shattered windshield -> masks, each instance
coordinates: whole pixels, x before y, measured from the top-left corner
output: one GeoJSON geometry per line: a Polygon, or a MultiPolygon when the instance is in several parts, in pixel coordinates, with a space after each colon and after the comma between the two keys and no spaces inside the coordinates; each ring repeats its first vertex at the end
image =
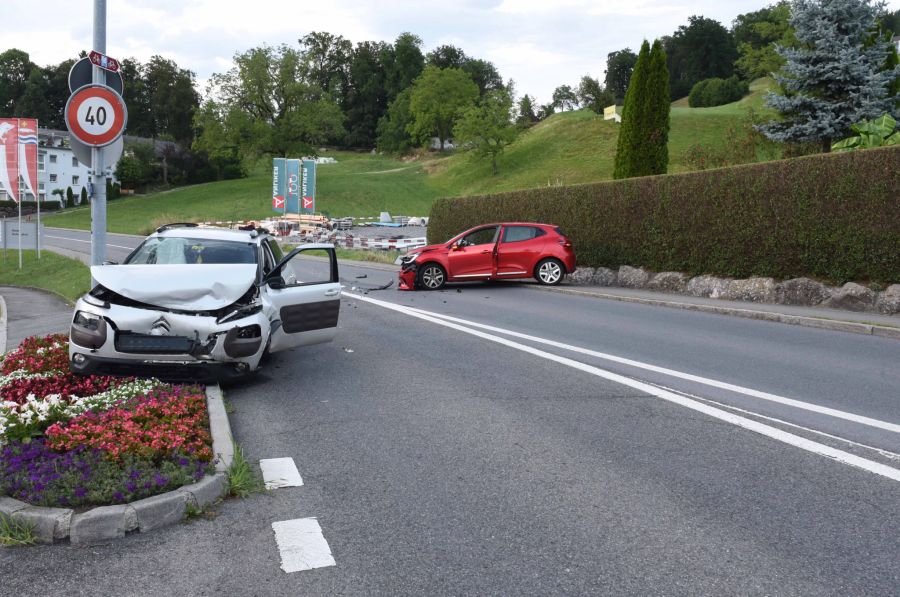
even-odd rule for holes
{"type": "Polygon", "coordinates": [[[126,259],[125,264],[156,264],[167,265],[190,264],[255,264],[257,255],[255,243],[176,237],[153,237],[146,240],[126,259]]]}

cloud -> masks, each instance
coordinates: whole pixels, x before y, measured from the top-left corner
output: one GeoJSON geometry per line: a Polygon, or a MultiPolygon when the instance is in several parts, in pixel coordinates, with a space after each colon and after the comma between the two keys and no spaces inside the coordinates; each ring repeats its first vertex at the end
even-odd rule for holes
{"type": "MultiPolygon", "coordinates": [[[[213,73],[229,70],[235,53],[263,44],[297,44],[297,40],[310,31],[327,31],[355,42],[367,40],[393,41],[401,32],[409,31],[423,38],[425,52],[443,44],[455,44],[471,56],[492,61],[505,79],[515,79],[518,91],[548,102],[555,87],[562,84],[576,85],[584,73],[602,78],[607,53],[627,47],[637,49],[642,41],[670,34],[692,14],[701,14],[729,26],[737,14],[758,9],[766,3],[761,0],[613,0],[460,0],[452,2],[429,0],[330,0],[316,3],[291,0],[115,0],[108,3],[108,54],[117,58],[134,57],[143,61],[158,53],[197,73],[198,81],[207,81],[213,73]]],[[[15,46],[28,52],[37,64],[56,64],[91,46],[91,13],[89,0],[1,0],[5,27],[1,50],[15,46]]],[[[889,9],[900,9],[900,0],[890,0],[889,9]]]]}

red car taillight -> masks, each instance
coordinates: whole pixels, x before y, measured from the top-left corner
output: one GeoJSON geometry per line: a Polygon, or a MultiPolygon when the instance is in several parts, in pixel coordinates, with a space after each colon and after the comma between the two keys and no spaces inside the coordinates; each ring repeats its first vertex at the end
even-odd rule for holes
{"type": "Polygon", "coordinates": [[[560,239],[558,242],[565,248],[570,248],[572,247],[572,243],[567,239],[560,239]]]}

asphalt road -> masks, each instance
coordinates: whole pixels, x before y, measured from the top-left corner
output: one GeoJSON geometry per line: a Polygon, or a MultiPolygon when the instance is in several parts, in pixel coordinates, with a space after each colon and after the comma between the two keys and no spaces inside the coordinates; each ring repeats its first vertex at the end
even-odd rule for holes
{"type": "MultiPolygon", "coordinates": [[[[900,595],[900,469],[898,433],[900,418],[900,344],[894,340],[535,291],[526,284],[465,285],[436,293],[401,293],[392,289],[344,298],[337,341],[279,354],[255,380],[226,390],[235,435],[251,459],[293,457],[305,485],[223,503],[214,517],[93,548],[59,546],[0,550],[4,594],[148,595],[163,592],[214,595],[451,594],[900,595]],[[289,574],[281,571],[271,523],[316,516],[337,566],[289,574]]],[[[360,292],[389,280],[391,273],[342,265],[342,279],[360,292]]]]}

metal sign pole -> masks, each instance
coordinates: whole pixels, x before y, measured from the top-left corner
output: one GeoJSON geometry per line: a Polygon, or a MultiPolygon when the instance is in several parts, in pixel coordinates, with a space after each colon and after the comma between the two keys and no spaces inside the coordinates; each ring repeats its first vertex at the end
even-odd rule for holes
{"type": "MultiPolygon", "coordinates": [[[[91,152],[93,177],[94,196],[91,200],[91,265],[102,265],[105,259],[106,237],[106,194],[104,154],[103,148],[93,148],[91,152]]],[[[106,0],[94,0],[93,41],[93,50],[105,54],[106,50],[106,0]]],[[[92,80],[94,84],[106,85],[105,72],[96,64],[92,68],[92,80]]],[[[92,277],[92,285],[97,282],[92,277]]]]}
{"type": "Polygon", "coordinates": [[[18,266],[21,271],[23,266],[22,247],[22,201],[20,195],[18,203],[18,254],[19,262],[18,266]]]}

